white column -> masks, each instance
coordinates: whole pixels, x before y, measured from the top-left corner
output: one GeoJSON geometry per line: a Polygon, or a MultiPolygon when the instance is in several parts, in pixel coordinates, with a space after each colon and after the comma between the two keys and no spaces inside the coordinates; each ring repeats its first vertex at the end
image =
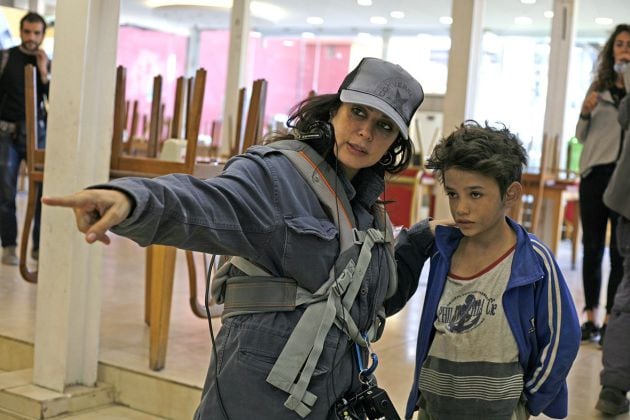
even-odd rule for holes
{"type": "Polygon", "coordinates": [[[189,77],[193,77],[195,73],[199,66],[199,59],[200,37],[200,32],[199,27],[195,26],[190,28],[190,32],[187,43],[187,58],[186,63],[185,74],[189,77]]]}
{"type": "MultiPolygon", "coordinates": [[[[475,101],[475,92],[477,84],[477,72],[480,58],[485,0],[472,0],[468,1],[452,0],[451,46],[449,54],[447,88],[443,105],[443,136],[447,136],[451,133],[465,120],[472,116],[472,111],[475,101]]],[[[450,217],[450,212],[445,195],[441,193],[441,187],[438,187],[439,191],[436,195],[435,218],[450,217]]]]}
{"type": "MultiPolygon", "coordinates": [[[[245,82],[245,73],[247,61],[247,51],[249,36],[249,22],[250,12],[249,10],[250,0],[234,0],[231,11],[230,24],[230,37],[228,55],[228,64],[222,127],[222,139],[219,152],[220,156],[225,156],[229,155],[230,148],[236,132],[236,126],[242,122],[236,121],[238,105],[238,92],[245,82]]],[[[252,87],[248,87],[247,91],[249,96],[252,87]]]]}
{"type": "MultiPolygon", "coordinates": [[[[70,194],[91,184],[108,181],[113,117],[116,55],[120,0],[65,0],[57,3],[53,74],[51,84],[44,189],[44,195],[54,196],[70,194]]],[[[43,206],[42,218],[41,249],[37,295],[35,337],[34,384],[62,392],[67,384],[94,385],[96,380],[101,301],[102,249],[100,245],[87,245],[75,226],[74,216],[70,210],[43,206]]]]}
{"type": "Polygon", "coordinates": [[[544,121],[544,135],[549,139],[547,153],[549,153],[548,165],[550,160],[559,160],[562,148],[569,137],[564,135],[564,123],[567,105],[567,92],[569,84],[570,62],[575,36],[575,24],[577,17],[577,6],[575,0],[554,0],[553,7],[554,16],[552,22],[548,74],[548,83],[544,121]]]}
{"type": "Polygon", "coordinates": [[[392,30],[391,28],[384,28],[381,33],[382,39],[382,45],[381,58],[385,60],[388,60],[388,56],[389,46],[391,40],[392,30]]]}
{"type": "Polygon", "coordinates": [[[45,11],[45,0],[29,0],[29,10],[37,13],[43,15],[45,11]]]}

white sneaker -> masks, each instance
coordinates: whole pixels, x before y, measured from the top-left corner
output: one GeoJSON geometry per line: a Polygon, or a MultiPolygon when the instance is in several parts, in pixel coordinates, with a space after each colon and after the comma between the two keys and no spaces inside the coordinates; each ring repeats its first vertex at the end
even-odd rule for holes
{"type": "Polygon", "coordinates": [[[14,246],[10,246],[8,247],[4,247],[2,253],[2,258],[1,260],[2,264],[7,265],[17,266],[19,263],[19,259],[16,253],[16,247],[14,246]]]}

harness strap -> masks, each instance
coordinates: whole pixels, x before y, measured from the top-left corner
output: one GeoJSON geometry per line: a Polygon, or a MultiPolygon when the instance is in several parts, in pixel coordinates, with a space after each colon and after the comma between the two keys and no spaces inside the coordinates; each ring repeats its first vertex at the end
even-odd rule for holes
{"type": "Polygon", "coordinates": [[[303,412],[310,413],[309,404],[310,398],[307,388],[324,346],[325,339],[335,319],[344,326],[343,330],[347,332],[353,341],[364,347],[368,344],[351,317],[349,312],[359,290],[370,260],[374,244],[385,241],[381,232],[375,229],[369,229],[366,235],[355,235],[362,245],[356,265],[351,259],[330,289],[327,301],[309,305],[303,314],[269,374],[266,380],[271,384],[282,389],[290,394],[285,403],[286,407],[295,411],[304,418],[303,412]],[[299,380],[294,385],[294,381],[299,376],[299,380]],[[313,330],[317,331],[315,335],[311,334],[313,330]]]}

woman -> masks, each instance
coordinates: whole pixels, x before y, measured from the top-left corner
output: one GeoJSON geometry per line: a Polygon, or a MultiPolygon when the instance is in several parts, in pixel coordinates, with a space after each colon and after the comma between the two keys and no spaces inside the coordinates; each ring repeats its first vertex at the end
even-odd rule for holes
{"type": "Polygon", "coordinates": [[[597,73],[583,103],[576,129],[576,137],[584,146],[580,161],[580,185],[579,189],[581,222],[583,227],[583,242],[584,250],[582,267],[586,320],[582,326],[582,340],[591,340],[600,337],[600,344],[603,343],[607,320],[614,302],[614,296],[623,274],[622,261],[616,243],[617,214],[606,206],[603,201],[603,194],[612,174],[621,150],[622,142],[622,130],[617,120],[619,103],[626,93],[622,75],[617,70],[621,62],[630,60],[630,25],[622,24],[617,26],[599,55],[597,73]],[[599,304],[602,279],[602,260],[604,252],[608,220],[611,224],[611,235],[609,246],[611,267],[609,275],[605,318],[601,330],[598,325],[596,310],[599,304]]]}
{"type": "Polygon", "coordinates": [[[315,96],[302,101],[291,114],[289,125],[294,129],[290,139],[255,147],[229,161],[222,175],[205,181],[184,175],[172,175],[154,179],[126,178],[60,198],[44,197],[44,204],[74,208],[77,224],[90,244],[98,240],[108,244],[107,229],[132,239],[144,246],[156,243],[210,253],[243,257],[233,260],[223,286],[212,292],[225,301],[228,314],[219,333],[196,418],[263,419],[336,418],[336,403],[361,391],[367,374],[360,379],[359,371],[367,363],[366,335],[379,323],[379,311],[395,283],[396,274],[388,243],[372,228],[384,226],[374,209],[384,188],[384,174],[404,170],[412,156],[412,144],[408,136],[409,121],[424,98],[421,85],[399,66],[378,59],[366,58],[345,78],[337,94],[315,96]],[[293,308],[290,301],[280,310],[253,311],[260,288],[231,286],[258,280],[257,286],[266,287],[272,283],[288,286],[296,300],[293,308]],[[334,224],[341,214],[354,221],[356,240],[346,250],[343,239],[350,230],[334,224]],[[324,182],[333,192],[334,205],[322,205],[327,194],[315,192],[316,174],[329,172],[324,182]],[[232,293],[249,293],[250,306],[237,308],[232,293]],[[376,241],[367,260],[361,256],[369,237],[376,241]],[[299,171],[296,165],[306,162],[314,163],[309,172],[299,171]],[[295,351],[304,341],[306,335],[313,344],[304,351],[295,351]],[[299,322],[317,320],[315,327],[303,328],[299,322]],[[307,296],[308,304],[299,304],[296,296],[307,296]],[[349,296],[345,311],[336,307],[349,296]],[[259,273],[258,277],[248,275],[248,267],[259,273]],[[283,356],[292,351],[299,361],[283,356]],[[296,162],[287,156],[307,156],[296,162]],[[364,269],[365,277],[353,276],[364,269]],[[322,317],[312,314],[322,308],[322,317]]]}

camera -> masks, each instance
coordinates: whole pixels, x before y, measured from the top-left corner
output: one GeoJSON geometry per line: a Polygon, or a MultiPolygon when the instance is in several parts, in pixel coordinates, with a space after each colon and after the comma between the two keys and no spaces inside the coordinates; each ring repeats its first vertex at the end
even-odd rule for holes
{"type": "Polygon", "coordinates": [[[337,419],[342,420],[366,419],[371,420],[401,420],[385,390],[373,385],[365,388],[360,392],[349,398],[342,398],[336,405],[336,409],[337,419]]]}

